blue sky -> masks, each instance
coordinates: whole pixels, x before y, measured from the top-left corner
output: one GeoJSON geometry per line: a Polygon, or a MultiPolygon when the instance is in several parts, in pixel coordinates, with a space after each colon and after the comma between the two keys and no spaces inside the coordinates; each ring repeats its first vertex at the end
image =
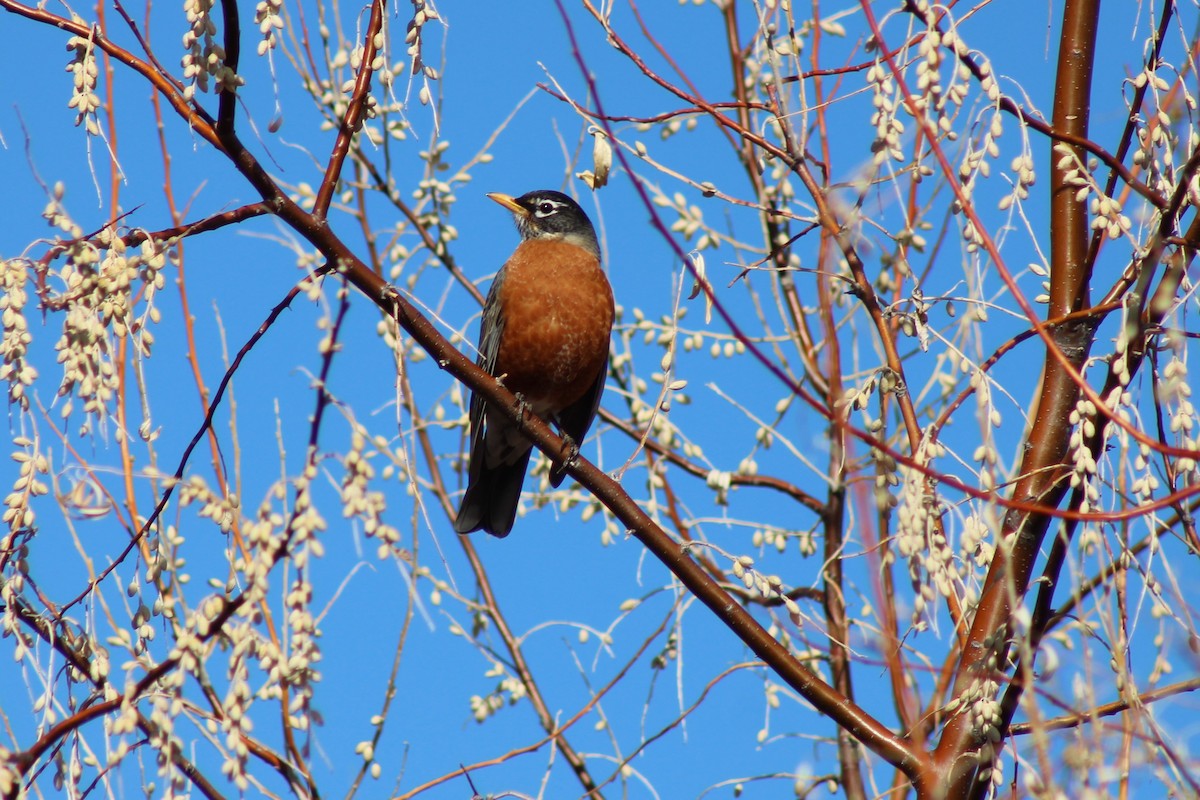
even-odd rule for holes
{"type": "MultiPolygon", "coordinates": [[[[451,176],[495,135],[489,155],[455,191],[453,255],[481,289],[518,241],[509,216],[484,194],[554,188],[573,192],[598,226],[625,331],[637,309],[654,322],[671,313],[684,269],[648,222],[627,173],[593,196],[572,174],[590,167],[591,140],[579,115],[535,86],[552,78],[583,103],[588,92],[555,4],[442,3],[443,22],[427,26],[426,58],[440,69],[438,115],[414,102],[406,111],[411,135],[392,149],[394,180],[407,198],[421,173],[417,152],[441,140],[451,176]]],[[[507,541],[475,538],[510,626],[519,634],[552,710],[566,718],[617,673],[645,637],[671,615],[679,625],[678,659],[655,671],[644,656],[602,707],[616,747],[594,711],[569,734],[600,780],[609,776],[615,751],[626,755],[697,699],[710,680],[752,655],[700,605],[685,598],[674,612],[667,573],[630,538],[602,545],[603,518],[549,508],[524,515],[507,541]],[[581,629],[607,630],[617,621],[611,650],[581,629]],[[623,600],[649,597],[635,612],[622,616],[623,600]]],[[[360,762],[354,744],[371,737],[409,604],[403,565],[375,557],[375,544],[336,512],[336,466],[323,467],[319,493],[329,524],[311,577],[322,636],[321,680],[315,704],[325,723],[313,732],[311,766],[327,797],[343,794],[360,762]]],[[[423,577],[401,657],[395,697],[376,756],[382,772],[359,796],[394,794],[541,737],[527,700],[504,709],[482,726],[473,720],[467,698],[496,689],[487,659],[453,627],[470,628],[470,612],[423,577]]],[[[73,128],[63,34],[10,15],[2,16],[0,70],[12,77],[0,91],[1,256],[12,258],[49,231],[39,214],[47,199],[37,181],[68,183],[67,206],[84,230],[99,228],[112,213],[92,186],[91,165],[107,199],[109,174],[102,143],[73,128]]],[[[780,708],[769,708],[770,675],[742,668],[720,682],[699,710],[633,762],[627,797],[733,796],[726,780],[773,775],[747,787],[747,797],[781,797],[796,778],[835,770],[829,723],[784,689],[780,708]]],[[[331,281],[318,304],[299,298],[248,357],[234,384],[238,437],[232,438],[228,403],[216,422],[226,466],[239,475],[243,512],[253,513],[282,473],[294,476],[303,463],[324,309],[337,302],[331,281]]],[[[230,230],[189,238],[184,261],[205,381],[214,388],[235,353],[301,275],[281,224],[262,217],[230,230]]],[[[787,447],[755,448],[753,415],[770,420],[789,389],[748,358],[709,358],[708,347],[730,339],[719,319],[706,324],[701,300],[685,301],[683,328],[703,334],[703,351],[680,355],[676,368],[694,402],[671,412],[716,469],[733,470],[750,453],[769,471],[819,494],[820,483],[787,447]]],[[[355,294],[328,387],[339,403],[321,433],[321,448],[330,454],[346,447],[349,416],[395,445],[412,446],[410,420],[397,414],[394,355],[376,334],[377,310],[355,294]]],[[[315,184],[332,142],[282,58],[276,66],[283,126],[269,133],[276,93],[266,64],[247,48],[240,131],[266,166],[282,182],[315,184]]],[[[993,3],[962,24],[969,42],[992,58],[1003,87],[1049,115],[1059,9],[1039,5],[1031,19],[993,3]]],[[[729,553],[758,555],[791,586],[816,585],[820,559],[756,551],[750,534],[767,523],[803,530],[815,521],[776,494],[739,490],[728,507],[717,507],[703,484],[679,478],[683,503],[702,520],[703,535],[729,553]]],[[[164,311],[154,358],[147,363],[158,468],[170,472],[202,419],[176,319],[180,306],[171,275],[157,302],[164,311]]],[[[145,83],[118,71],[116,150],[125,176],[119,201],[128,226],[157,230],[171,224],[162,202],[162,164],[145,83]]],[[[653,34],[709,99],[727,99],[731,82],[717,7],[645,2],[642,12],[653,34]]],[[[213,149],[168,116],[175,193],[191,220],[257,200],[252,189],[213,149]]],[[[586,12],[570,3],[568,13],[609,114],[639,115],[679,108],[610,47],[586,12]]],[[[676,170],[745,198],[750,190],[724,139],[706,124],[666,140],[623,123],[616,130],[676,170]]],[[[443,512],[431,504],[428,529],[399,480],[388,481],[389,521],[401,530],[406,548],[417,530],[422,566],[473,597],[468,570],[443,512]]],[[[1094,139],[1110,142],[1125,120],[1119,77],[1136,68],[1148,22],[1129,14],[1108,17],[1100,36],[1119,56],[1097,64],[1094,139]]],[[[545,748],[473,775],[479,792],[568,798],[581,793],[560,755],[545,748]]],[[[33,573],[50,596],[73,597],[86,573],[68,525],[50,504],[30,556],[33,573]]],[[[478,308],[444,271],[418,257],[405,264],[400,283],[415,275],[414,297],[436,314],[443,332],[475,340],[478,308]]],[[[227,578],[226,540],[194,511],[171,506],[166,517],[185,535],[193,601],[227,578]]],[[[870,99],[864,89],[832,112],[834,181],[850,184],[868,163],[870,99]]],[[[774,302],[766,278],[729,288],[749,255],[726,248],[706,253],[708,273],[738,323],[754,328],[757,305],[774,302]]],[[[1001,458],[1014,457],[1033,386],[1032,354],[999,367],[1014,396],[997,400],[1010,419],[997,437],[1001,458]]],[[[715,229],[754,242],[758,218],[710,200],[641,164],[641,178],[684,193],[715,229]]],[[[424,411],[456,418],[450,379],[427,359],[410,365],[410,378],[424,411]]],[[[889,724],[895,723],[883,668],[864,639],[856,673],[861,703],[889,724]]],[[[1004,253],[1015,272],[1038,258],[1029,234],[1044,242],[1045,180],[1027,203],[1032,232],[1015,220],[1004,253]]],[[[820,465],[826,451],[823,421],[796,402],[775,431],[820,465]]],[[[856,5],[840,21],[853,35],[823,38],[826,65],[865,62],[856,5]]],[[[13,433],[36,428],[65,487],[79,474],[44,419],[9,414],[13,433]]],[[[110,517],[75,527],[99,569],[124,543],[110,517]]],[[[154,10],[154,43],[163,64],[176,64],[182,13],[166,3],[154,10]]],[[[85,460],[109,466],[99,479],[119,492],[115,435],[69,440],[85,460]]],[[[602,427],[583,452],[612,472],[630,457],[632,442],[602,427]]],[[[925,291],[965,294],[958,247],[947,246],[948,270],[934,264],[925,291]]],[[[850,563],[853,607],[874,601],[872,561],[862,556],[850,563]]],[[[5,688],[1,705],[20,744],[31,739],[26,704],[5,688]]],[[[52,374],[56,321],[32,329],[43,373],[52,374]]],[[[867,198],[867,215],[894,232],[896,200],[885,192],[867,198]]],[[[255,734],[278,746],[278,711],[266,702],[255,710],[255,734]]],[[[662,349],[629,336],[639,375],[657,371],[662,349]]],[[[1100,288],[1124,266],[1129,249],[1118,242],[1101,261],[1100,288]]],[[[36,683],[27,668],[2,659],[0,687],[36,683]]],[[[625,472],[626,488],[638,499],[648,495],[644,458],[625,472]]],[[[330,223],[354,248],[363,247],[357,221],[335,212],[330,223]]],[[[968,452],[979,427],[968,410],[951,439],[968,452]]],[[[406,6],[391,16],[393,60],[402,60],[406,6]]],[[[649,54],[626,7],[614,11],[614,25],[649,54]]],[[[395,212],[376,198],[368,204],[375,231],[393,225],[395,212]]],[[[1021,150],[1018,127],[1009,119],[999,171],[1021,150]]],[[[447,479],[461,431],[438,432],[447,479]]],[[[461,778],[421,795],[432,799],[470,796],[461,778]]],[[[112,794],[132,797],[144,776],[127,767],[112,794]]],[[[915,642],[938,662],[946,643],[926,634],[915,642]]],[[[204,444],[190,469],[211,479],[211,458],[204,444]]],[[[803,267],[815,266],[815,237],[796,246],[803,267]]],[[[876,355],[865,337],[854,366],[869,371],[876,355]]],[[[629,410],[611,384],[604,405],[625,417],[629,410]]],[[[366,24],[357,7],[342,9],[347,32],[366,24]]],[[[990,202],[1008,190],[995,176],[979,192],[990,202]]],[[[1021,328],[1015,323],[992,328],[990,347],[1021,328]]],[[[277,613],[288,576],[280,570],[271,589],[277,613]]],[[[219,773],[210,748],[197,743],[198,762],[219,773]]],[[[1045,176],[1048,145],[1037,138],[1031,147],[1045,176]]],[[[50,407],[57,382],[41,383],[37,400],[50,407]]],[[[122,587],[142,566],[127,564],[116,571],[122,587]]],[[[908,28],[894,21],[886,29],[898,45],[908,28]]],[[[743,3],[743,33],[753,29],[753,9],[743,3]]],[[[1032,296],[1038,279],[1025,273],[1021,285],[1032,296]]],[[[663,59],[648,54],[651,67],[670,73],[663,59]]],[[[806,305],[816,283],[803,276],[806,305]]],[[[939,309],[938,326],[954,325],[939,309]]],[[[110,586],[110,603],[125,596],[110,586]]]]}

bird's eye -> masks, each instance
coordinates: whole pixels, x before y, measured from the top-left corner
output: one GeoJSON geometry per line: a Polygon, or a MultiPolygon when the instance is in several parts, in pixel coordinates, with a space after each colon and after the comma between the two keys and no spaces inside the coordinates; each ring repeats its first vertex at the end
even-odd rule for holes
{"type": "Polygon", "coordinates": [[[551,201],[543,201],[538,204],[537,211],[538,216],[544,217],[552,215],[556,212],[557,205],[551,201]]]}

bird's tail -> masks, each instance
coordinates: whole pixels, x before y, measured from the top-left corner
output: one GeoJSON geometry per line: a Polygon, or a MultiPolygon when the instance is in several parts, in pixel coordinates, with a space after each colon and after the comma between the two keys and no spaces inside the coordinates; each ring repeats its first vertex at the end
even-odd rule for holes
{"type": "Polygon", "coordinates": [[[522,458],[511,464],[499,464],[493,467],[481,464],[477,474],[472,475],[460,506],[453,528],[462,535],[481,529],[494,536],[502,538],[508,535],[514,523],[526,470],[532,451],[528,449],[522,458]]]}

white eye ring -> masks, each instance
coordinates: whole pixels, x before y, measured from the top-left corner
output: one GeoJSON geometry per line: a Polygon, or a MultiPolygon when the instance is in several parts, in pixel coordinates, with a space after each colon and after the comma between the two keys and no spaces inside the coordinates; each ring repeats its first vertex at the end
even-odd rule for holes
{"type": "Polygon", "coordinates": [[[539,201],[535,214],[539,217],[546,217],[556,213],[559,205],[553,201],[548,200],[539,201]]]}

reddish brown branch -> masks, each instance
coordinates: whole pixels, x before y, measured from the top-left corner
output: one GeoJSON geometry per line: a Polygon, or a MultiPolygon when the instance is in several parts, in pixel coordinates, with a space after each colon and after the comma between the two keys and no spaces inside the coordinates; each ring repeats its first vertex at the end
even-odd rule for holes
{"type": "MultiPolygon", "coordinates": [[[[1019,514],[1011,510],[1006,515],[956,675],[953,696],[964,708],[993,699],[986,693],[977,697],[983,675],[1005,660],[1008,644],[1007,626],[1013,610],[1028,589],[1032,569],[1052,517],[1044,514],[1019,514]]],[[[1042,383],[1012,497],[1055,507],[1067,489],[1069,417],[1080,394],[1077,372],[1091,348],[1091,326],[1055,327],[1045,359],[1042,383]],[[1064,369],[1063,358],[1075,369],[1064,369]]],[[[1086,205],[1068,179],[1071,166],[1060,166],[1062,159],[1052,159],[1051,199],[1050,316],[1063,316],[1087,308],[1089,272],[1086,261],[1089,224],[1086,205]]],[[[1054,128],[1082,138],[1087,135],[1098,6],[1093,0],[1068,0],[1064,11],[1054,106],[1054,128]]],[[[987,784],[976,779],[978,770],[988,768],[995,756],[994,749],[981,750],[980,732],[973,727],[973,714],[963,712],[950,716],[935,752],[936,770],[923,780],[922,790],[931,796],[978,797],[987,784]]],[[[1009,719],[996,723],[1002,736],[1009,719]]]]}

